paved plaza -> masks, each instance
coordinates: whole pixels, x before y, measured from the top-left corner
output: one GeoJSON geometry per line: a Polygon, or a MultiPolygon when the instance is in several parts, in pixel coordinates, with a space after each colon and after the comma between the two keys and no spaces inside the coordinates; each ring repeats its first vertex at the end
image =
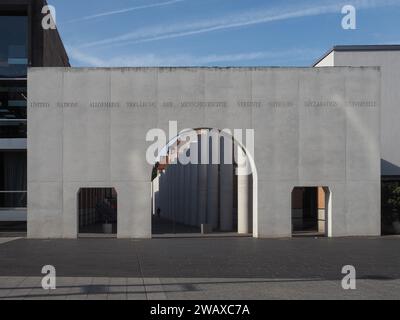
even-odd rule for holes
{"type": "Polygon", "coordinates": [[[29,240],[21,238],[0,238],[0,299],[145,299],[149,300],[178,299],[400,299],[400,237],[364,238],[346,238],[330,239],[324,238],[262,239],[231,237],[217,238],[173,237],[144,240],[91,239],[65,240],[29,240]],[[41,270],[44,265],[54,265],[57,273],[57,290],[46,291],[41,288],[41,270]],[[343,265],[353,265],[357,272],[357,289],[344,291],[341,286],[343,265]]]}

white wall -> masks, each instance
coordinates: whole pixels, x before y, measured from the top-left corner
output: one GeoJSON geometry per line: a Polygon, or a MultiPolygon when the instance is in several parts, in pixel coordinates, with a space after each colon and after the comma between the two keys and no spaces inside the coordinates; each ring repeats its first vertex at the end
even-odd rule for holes
{"type": "Polygon", "coordinates": [[[260,237],[291,236],[291,193],[294,186],[328,186],[332,192],[332,235],[378,235],[380,231],[380,163],[379,135],[380,73],[376,68],[151,68],[114,69],[33,68],[28,71],[28,237],[33,238],[73,238],[77,236],[77,193],[80,187],[115,187],[118,193],[118,238],[145,238],[151,236],[151,165],[146,162],[145,154],[149,144],[144,140],[148,129],[160,128],[168,132],[169,121],[177,119],[179,128],[206,128],[255,129],[255,150],[253,156],[257,170],[253,186],[257,201],[254,210],[254,235],[260,237]],[[180,101],[225,101],[227,107],[180,107],[180,101]],[[90,102],[96,101],[120,102],[121,107],[96,109],[90,107],[90,102]],[[125,108],[127,101],[156,101],[156,107],[125,108]],[[374,101],[376,106],[372,108],[353,107],[347,101],[365,101],[374,101]],[[56,102],[76,102],[78,107],[58,108],[56,102]],[[237,102],[250,100],[260,104],[244,107],[237,102]],[[49,108],[34,107],[34,102],[48,102],[49,108]],[[176,102],[174,107],[161,106],[166,101],[176,102]]]}
{"type": "Polygon", "coordinates": [[[335,66],[335,51],[332,51],[327,55],[320,61],[314,66],[316,67],[331,67],[335,66]]]}
{"type": "Polygon", "coordinates": [[[329,55],[316,66],[322,66],[326,65],[335,66],[352,66],[356,67],[365,66],[378,66],[381,68],[382,82],[382,93],[381,124],[381,141],[382,165],[382,175],[400,175],[400,150],[398,140],[400,136],[400,92],[399,88],[400,80],[400,51],[336,51],[334,55],[329,55]]]}

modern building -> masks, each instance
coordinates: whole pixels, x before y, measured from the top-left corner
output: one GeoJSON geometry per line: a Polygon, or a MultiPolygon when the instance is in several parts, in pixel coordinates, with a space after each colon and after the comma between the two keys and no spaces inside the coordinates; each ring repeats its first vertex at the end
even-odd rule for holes
{"type": "Polygon", "coordinates": [[[41,22],[43,17],[42,9],[47,3],[42,0],[0,0],[0,231],[26,230],[27,212],[27,83],[28,67],[53,66],[69,66],[68,58],[57,30],[43,30],[41,22]]]}
{"type": "MultiPolygon", "coordinates": [[[[116,231],[119,238],[148,238],[152,236],[151,193],[153,165],[147,158],[154,131],[166,133],[171,131],[171,121],[177,121],[178,132],[186,128],[224,130],[254,130],[254,148],[250,148],[247,139],[234,139],[247,157],[251,170],[237,186],[237,219],[249,212],[246,232],[256,237],[292,237],[292,193],[295,188],[323,188],[325,196],[325,223],[324,234],[329,237],[380,235],[380,132],[381,74],[378,67],[333,67],[326,68],[30,68],[28,74],[28,236],[34,238],[76,238],[80,233],[78,196],[83,189],[114,189],[117,197],[116,231]]],[[[198,195],[196,208],[201,215],[206,214],[207,220],[198,221],[219,231],[222,222],[221,191],[221,167],[217,164],[197,165],[198,179],[194,192],[198,195]]],[[[174,164],[165,169],[165,178],[160,186],[159,195],[163,198],[161,212],[171,213],[175,204],[180,208],[174,212],[183,215],[178,222],[188,225],[193,213],[187,202],[190,183],[187,165],[175,169],[179,174],[179,180],[170,180],[174,164]],[[177,201],[173,201],[170,194],[172,186],[179,187],[177,201]]],[[[111,212],[101,214],[107,217],[102,224],[106,228],[115,215],[111,212]]],[[[208,150],[212,153],[216,145],[211,144],[208,150]]]]}
{"type": "Polygon", "coordinates": [[[399,119],[400,46],[336,46],[310,68],[71,68],[57,29],[42,29],[44,0],[0,0],[0,232],[27,228],[29,238],[74,238],[89,233],[112,233],[121,238],[148,238],[159,232],[232,232],[260,237],[289,237],[299,232],[333,237],[379,235],[383,233],[400,233],[400,151],[396,143],[400,133],[399,119]],[[146,156],[152,143],[149,133],[156,128],[167,133],[171,131],[171,121],[177,121],[178,133],[167,138],[156,164],[149,162],[146,156]],[[183,164],[176,161],[179,154],[197,153],[198,163],[183,164]],[[224,130],[252,130],[253,148],[244,133],[242,137],[227,134],[224,130]],[[193,128],[198,139],[185,146],[184,132],[186,128],[193,128]],[[232,156],[232,163],[212,162],[213,156],[218,153],[232,156]],[[229,152],[220,147],[227,144],[229,152]],[[248,170],[241,170],[243,163],[248,170]]]}

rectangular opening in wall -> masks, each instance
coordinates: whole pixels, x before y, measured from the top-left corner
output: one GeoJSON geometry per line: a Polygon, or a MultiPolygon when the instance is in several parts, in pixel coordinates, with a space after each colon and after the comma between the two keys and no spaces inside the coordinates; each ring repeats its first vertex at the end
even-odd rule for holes
{"type": "Polygon", "coordinates": [[[313,187],[295,187],[292,192],[292,234],[295,236],[323,236],[327,234],[327,224],[330,192],[328,188],[318,186],[313,187]]]}
{"type": "Polygon", "coordinates": [[[79,228],[78,232],[80,235],[97,234],[113,235],[117,234],[117,194],[115,188],[81,188],[78,193],[78,222],[79,228]]]}

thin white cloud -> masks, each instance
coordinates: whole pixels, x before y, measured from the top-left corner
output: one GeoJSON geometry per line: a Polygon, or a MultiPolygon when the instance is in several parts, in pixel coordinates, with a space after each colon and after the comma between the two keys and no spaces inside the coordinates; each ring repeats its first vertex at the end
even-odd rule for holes
{"type": "Polygon", "coordinates": [[[169,0],[171,1],[160,2],[151,4],[132,7],[116,10],[101,13],[97,14],[90,15],[72,20],[68,21],[67,23],[79,22],[84,21],[92,20],[98,18],[110,16],[120,14],[126,13],[134,11],[148,9],[158,7],[162,7],[172,5],[180,2],[184,2],[186,0],[169,0]]]}
{"type": "Polygon", "coordinates": [[[131,67],[154,66],[206,66],[224,63],[245,62],[263,60],[270,64],[276,61],[282,61],[282,59],[301,60],[305,57],[311,58],[320,54],[322,50],[304,49],[295,49],[283,51],[269,51],[251,52],[228,54],[217,54],[198,56],[187,54],[169,55],[159,55],[151,53],[146,54],[132,55],[115,57],[110,59],[103,59],[87,53],[75,48],[67,47],[68,53],[72,60],[76,61],[79,65],[83,65],[91,67],[131,67]]]}
{"type": "Polygon", "coordinates": [[[104,60],[102,59],[86,53],[69,46],[66,46],[66,49],[70,58],[75,60],[85,65],[92,67],[97,67],[106,66],[104,60]]]}
{"type": "Polygon", "coordinates": [[[130,44],[175,38],[199,34],[207,33],[215,31],[243,27],[277,21],[286,20],[296,18],[316,16],[331,13],[341,13],[341,8],[347,4],[352,4],[358,9],[374,8],[383,6],[400,5],[400,0],[352,0],[339,2],[326,2],[322,4],[294,5],[263,10],[251,11],[219,18],[204,20],[192,23],[187,23],[171,25],[162,25],[154,27],[143,28],[114,37],[86,43],[78,46],[82,48],[104,46],[118,46],[130,44]]]}

